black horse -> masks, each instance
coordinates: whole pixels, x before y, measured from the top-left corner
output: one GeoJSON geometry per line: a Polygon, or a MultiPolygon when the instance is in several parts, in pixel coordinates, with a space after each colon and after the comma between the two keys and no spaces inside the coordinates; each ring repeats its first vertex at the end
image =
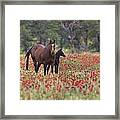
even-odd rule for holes
{"type": "Polygon", "coordinates": [[[41,64],[44,64],[44,75],[46,75],[46,68],[48,64],[51,64],[53,66],[54,61],[55,47],[55,41],[52,42],[50,39],[50,43],[46,46],[45,46],[41,44],[37,44],[30,48],[27,52],[25,57],[27,57],[26,64],[26,70],[28,70],[29,56],[31,54],[32,59],[34,63],[35,71],[37,73],[41,64]]]}
{"type": "Polygon", "coordinates": [[[50,63],[47,67],[47,74],[48,74],[50,66],[51,65],[51,72],[53,73],[53,66],[54,66],[55,66],[55,73],[58,74],[59,62],[60,56],[66,57],[65,56],[65,55],[63,51],[61,50],[63,49],[61,49],[57,51],[54,57],[54,63],[52,67],[52,65],[50,63]]]}

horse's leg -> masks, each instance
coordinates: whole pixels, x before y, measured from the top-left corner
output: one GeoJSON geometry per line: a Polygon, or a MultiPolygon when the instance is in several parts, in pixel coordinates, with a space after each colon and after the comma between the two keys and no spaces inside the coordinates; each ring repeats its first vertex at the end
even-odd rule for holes
{"type": "Polygon", "coordinates": [[[33,59],[35,72],[37,73],[37,63],[34,58],[31,59],[33,59]]]}
{"type": "Polygon", "coordinates": [[[51,71],[53,75],[53,63],[51,66],[51,71]]]}
{"type": "Polygon", "coordinates": [[[45,63],[44,65],[44,77],[46,74],[46,69],[47,65],[45,63]]]}
{"type": "Polygon", "coordinates": [[[40,65],[42,64],[38,62],[37,66],[36,67],[36,72],[38,73],[40,65]]]}
{"type": "Polygon", "coordinates": [[[58,74],[58,64],[55,64],[55,73],[58,74]]]}
{"type": "Polygon", "coordinates": [[[47,74],[48,74],[50,66],[50,63],[47,67],[47,74]]]}
{"type": "Polygon", "coordinates": [[[37,69],[38,65],[37,67],[37,62],[34,63],[35,69],[36,74],[38,71],[37,69]]]}

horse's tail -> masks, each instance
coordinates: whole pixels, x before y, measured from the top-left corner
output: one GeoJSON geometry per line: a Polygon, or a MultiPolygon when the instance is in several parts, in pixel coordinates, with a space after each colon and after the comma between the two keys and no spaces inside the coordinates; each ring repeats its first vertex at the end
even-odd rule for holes
{"type": "Polygon", "coordinates": [[[27,56],[26,63],[26,70],[28,70],[29,60],[29,56],[31,53],[31,51],[32,47],[26,52],[25,59],[27,56]]]}

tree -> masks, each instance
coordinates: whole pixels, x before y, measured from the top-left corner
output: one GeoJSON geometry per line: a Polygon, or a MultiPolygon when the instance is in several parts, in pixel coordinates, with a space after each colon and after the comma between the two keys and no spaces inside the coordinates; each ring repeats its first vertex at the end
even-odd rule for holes
{"type": "Polygon", "coordinates": [[[55,40],[58,47],[61,48],[68,49],[72,52],[89,51],[100,51],[100,21],[98,20],[21,20],[20,23],[20,38],[21,42],[20,43],[22,52],[26,51],[26,50],[38,41],[42,44],[46,45],[48,43],[48,39],[55,40]]]}

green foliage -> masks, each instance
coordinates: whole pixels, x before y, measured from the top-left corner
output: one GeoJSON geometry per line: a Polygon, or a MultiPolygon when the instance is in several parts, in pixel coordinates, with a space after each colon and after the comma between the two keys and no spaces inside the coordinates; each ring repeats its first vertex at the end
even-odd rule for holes
{"type": "Polygon", "coordinates": [[[78,52],[86,50],[93,51],[99,51],[100,47],[100,42],[99,38],[100,34],[100,21],[98,20],[21,20],[20,23],[20,45],[21,53],[26,51],[26,50],[37,42],[40,41],[41,43],[45,45],[47,44],[49,39],[54,40],[55,40],[58,47],[60,48],[64,48],[66,51],[71,52],[78,52]]]}

